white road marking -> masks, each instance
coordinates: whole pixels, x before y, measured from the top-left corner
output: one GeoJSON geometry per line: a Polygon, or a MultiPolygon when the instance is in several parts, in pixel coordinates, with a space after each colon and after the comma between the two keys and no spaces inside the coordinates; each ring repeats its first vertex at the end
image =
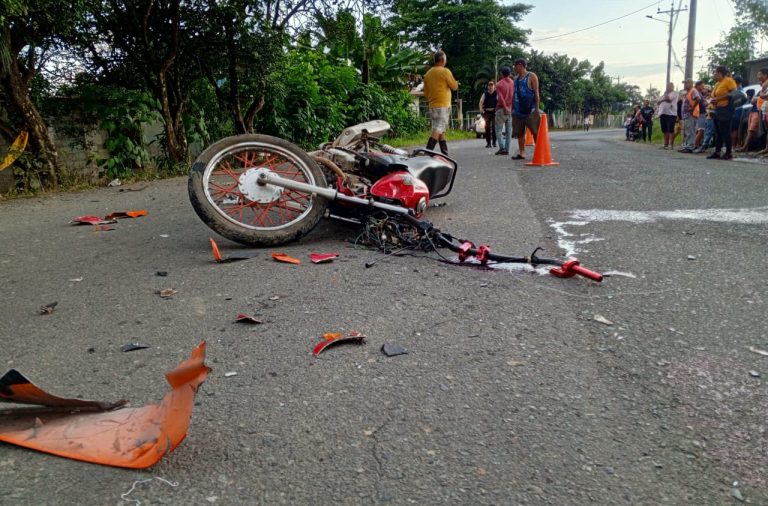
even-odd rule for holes
{"type": "Polygon", "coordinates": [[[569,211],[569,217],[579,222],[565,222],[568,224],[581,224],[580,222],[591,222],[622,221],[634,223],[644,223],[655,222],[659,220],[690,220],[726,223],[757,224],[768,224],[768,207],[758,207],[755,208],[692,209],[665,211],[639,211],[594,209],[569,211]]]}

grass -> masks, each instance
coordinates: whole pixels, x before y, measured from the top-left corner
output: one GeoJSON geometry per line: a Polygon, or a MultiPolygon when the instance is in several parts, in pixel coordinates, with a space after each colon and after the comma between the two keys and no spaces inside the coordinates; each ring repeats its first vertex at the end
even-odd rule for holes
{"type": "MultiPolygon", "coordinates": [[[[430,131],[419,132],[419,133],[407,136],[388,138],[383,141],[394,147],[419,146],[427,145],[426,144],[430,136],[430,131]]],[[[449,130],[446,133],[446,141],[452,141],[466,139],[476,139],[475,131],[449,130]]]]}

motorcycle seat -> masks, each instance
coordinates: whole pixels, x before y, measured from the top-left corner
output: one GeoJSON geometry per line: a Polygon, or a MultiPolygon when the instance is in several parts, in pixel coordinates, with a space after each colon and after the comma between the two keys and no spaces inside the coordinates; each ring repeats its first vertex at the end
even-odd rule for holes
{"type": "Polygon", "coordinates": [[[445,190],[452,180],[454,167],[445,162],[441,161],[439,157],[425,156],[416,156],[405,161],[402,164],[413,176],[423,181],[428,187],[430,195],[435,196],[445,190]]]}

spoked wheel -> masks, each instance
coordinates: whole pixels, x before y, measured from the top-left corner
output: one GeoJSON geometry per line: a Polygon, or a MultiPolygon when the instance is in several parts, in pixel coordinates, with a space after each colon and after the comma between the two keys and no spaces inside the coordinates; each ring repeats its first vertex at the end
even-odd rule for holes
{"type": "Polygon", "coordinates": [[[322,197],[269,184],[259,184],[259,175],[266,171],[273,172],[283,178],[324,187],[326,183],[323,173],[313,160],[300,148],[282,139],[263,135],[240,135],[223,139],[210,146],[194,162],[189,179],[188,190],[191,202],[198,216],[212,229],[228,239],[251,246],[273,246],[296,240],[310,231],[320,221],[328,202],[322,197]]]}

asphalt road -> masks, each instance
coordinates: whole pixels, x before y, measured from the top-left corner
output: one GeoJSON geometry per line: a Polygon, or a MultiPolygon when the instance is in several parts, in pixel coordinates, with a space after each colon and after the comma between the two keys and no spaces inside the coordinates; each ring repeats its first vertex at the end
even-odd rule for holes
{"type": "MultiPolygon", "coordinates": [[[[300,266],[274,263],[265,249],[250,261],[214,264],[208,244],[209,230],[190,209],[184,179],[0,202],[1,361],[55,394],[111,401],[127,397],[135,407],[159,401],[168,389],[163,375],[206,339],[211,373],[198,395],[187,440],[149,471],[123,470],[68,460],[0,443],[0,504],[270,504],[695,504],[768,503],[768,407],[766,385],[768,358],[748,348],[767,350],[765,252],[768,241],[768,167],[756,164],[714,161],[623,141],[621,131],[553,133],[553,153],[559,167],[531,167],[493,154],[479,139],[450,145],[462,171],[445,207],[430,209],[429,218],[444,231],[491,245],[496,252],[525,255],[542,245],[551,256],[577,255],[586,266],[614,273],[601,284],[513,270],[484,270],[452,266],[419,257],[386,258],[367,270],[364,263],[380,255],[351,247],[354,228],[326,220],[307,238],[280,250],[304,260],[300,266]],[[148,217],[122,220],[109,232],[67,225],[74,216],[147,208],[148,217]],[[363,331],[367,344],[333,347],[315,359],[310,352],[324,332],[363,331]],[[341,258],[330,264],[309,264],[309,252],[340,252],[341,258]],[[257,314],[265,323],[247,327],[232,322],[238,313],[257,314]],[[384,342],[404,346],[409,354],[388,358],[379,351],[384,342]],[[136,340],[151,347],[124,354],[119,346],[136,340]],[[59,302],[53,315],[39,315],[40,305],[59,302]],[[164,300],[156,292],[167,287],[178,292],[164,300]]],[[[228,253],[242,248],[221,238],[219,245],[228,253]]]]}

